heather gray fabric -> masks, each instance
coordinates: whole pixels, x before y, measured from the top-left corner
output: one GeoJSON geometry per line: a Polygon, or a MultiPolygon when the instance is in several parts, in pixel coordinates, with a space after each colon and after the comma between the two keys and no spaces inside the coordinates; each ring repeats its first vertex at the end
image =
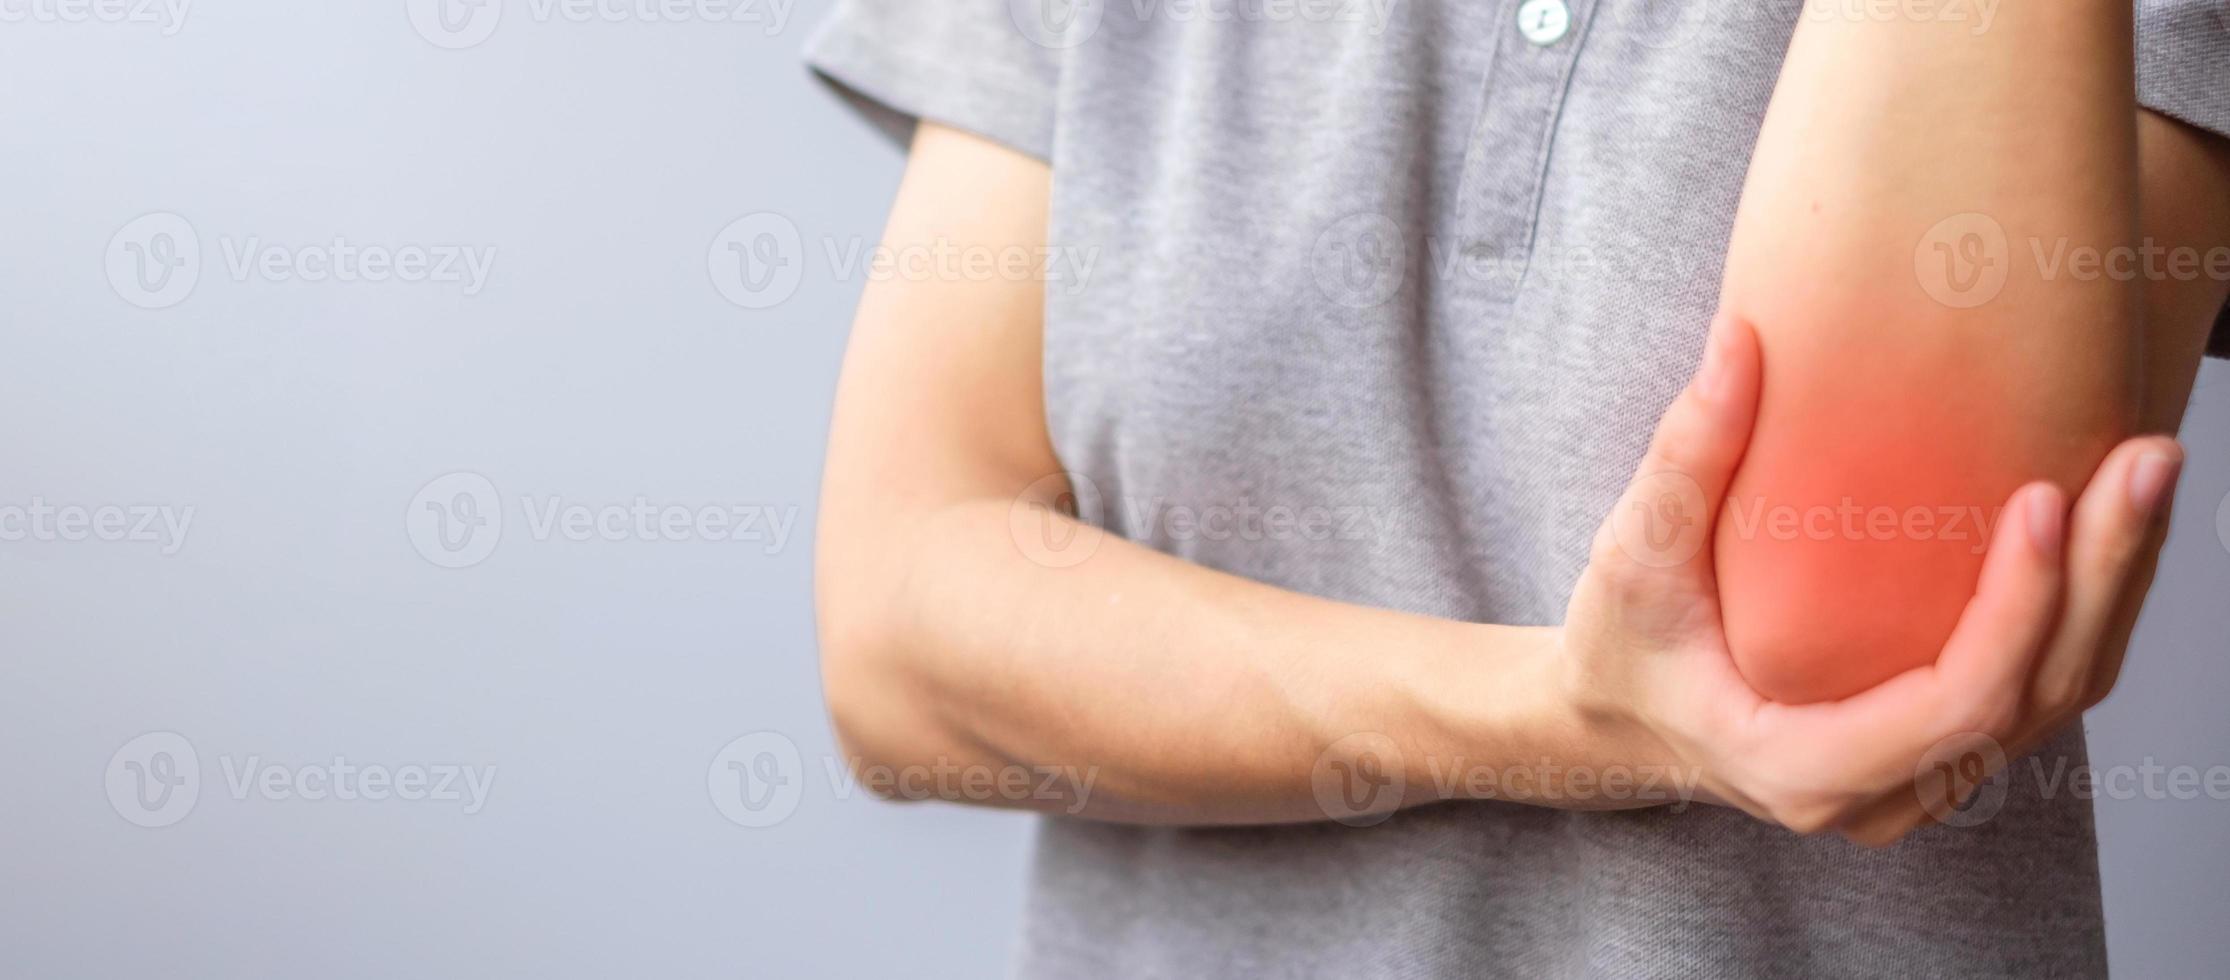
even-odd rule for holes
{"type": "MultiPolygon", "coordinates": [[[[1797,11],[1789,2],[1571,0],[1569,33],[1543,46],[1519,29],[1519,3],[1394,0],[1104,0],[1053,31],[1042,18],[1064,0],[849,0],[811,43],[811,63],[886,124],[927,115],[1053,163],[1052,242],[1094,257],[1090,279],[1047,286],[1046,411],[1061,460],[1101,492],[1107,527],[1180,556],[1294,590],[1445,617],[1516,625],[1557,622],[1594,528],[1621,489],[1655,421],[1697,363],[1741,180],[1797,11]],[[1297,527],[1249,517],[1282,508],[1331,518],[1297,527]]],[[[1929,830],[1886,852],[1793,836],[1736,813],[1702,807],[1591,814],[1499,803],[1428,806],[1365,829],[1332,823],[1263,829],[1143,829],[1055,819],[1043,822],[1019,973],[1032,977],[2051,977],[2105,972],[2099,885],[2090,804],[2037,778],[2083,762],[2081,737],[2070,734],[2006,777],[2003,809],[1974,828],[1929,830]]],[[[2230,130],[2230,29],[2218,5],[2145,3],[2144,99],[2214,130],[2230,130]]]]}

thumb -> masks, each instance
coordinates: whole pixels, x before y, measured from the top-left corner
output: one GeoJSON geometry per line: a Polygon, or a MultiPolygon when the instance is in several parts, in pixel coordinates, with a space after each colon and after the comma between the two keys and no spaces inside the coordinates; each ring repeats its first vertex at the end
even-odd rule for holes
{"type": "Polygon", "coordinates": [[[1662,418],[1643,459],[1605,527],[1625,559],[1652,568],[1684,568],[1708,577],[1710,560],[1695,561],[1708,545],[1726,491],[1749,443],[1762,383],[1762,357],[1756,334],[1747,323],[1723,313],[1714,320],[1701,368],[1662,418]]]}

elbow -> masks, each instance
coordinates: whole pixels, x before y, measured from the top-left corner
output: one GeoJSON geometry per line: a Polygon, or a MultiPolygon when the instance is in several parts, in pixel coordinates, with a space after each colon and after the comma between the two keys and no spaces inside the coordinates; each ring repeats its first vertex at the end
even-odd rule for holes
{"type": "Polygon", "coordinates": [[[1783,319],[1760,323],[1769,368],[1751,441],[1719,515],[1714,551],[1727,641],[1738,666],[1759,694],[1786,704],[1833,700],[1861,692],[1905,670],[1933,663],[1973,593],[1996,522],[2012,492],[2027,482],[2048,478],[2073,495],[2128,427],[2125,352],[2108,343],[2040,345],[2047,357],[2013,344],[1945,343],[1944,332],[1891,322],[1861,339],[1852,323],[1831,318],[1783,319]]]}
{"type": "Polygon", "coordinates": [[[848,607],[823,600],[817,620],[823,701],[841,752],[856,778],[865,768],[895,764],[891,747],[905,742],[891,730],[896,713],[888,707],[900,698],[887,629],[865,617],[831,611],[848,607]]]}
{"type": "Polygon", "coordinates": [[[890,780],[873,778],[879,773],[897,772],[921,763],[924,747],[943,743],[943,734],[935,730],[905,656],[915,643],[898,625],[900,618],[890,597],[857,581],[823,573],[817,587],[817,634],[824,706],[846,764],[858,785],[887,800],[908,799],[897,793],[890,780]]]}
{"type": "Polygon", "coordinates": [[[935,801],[970,802],[945,793],[945,784],[928,777],[953,765],[954,755],[947,749],[963,736],[937,723],[941,715],[919,687],[900,654],[905,648],[882,623],[831,620],[824,612],[821,625],[821,668],[824,704],[852,784],[884,802],[901,803],[935,801]]]}

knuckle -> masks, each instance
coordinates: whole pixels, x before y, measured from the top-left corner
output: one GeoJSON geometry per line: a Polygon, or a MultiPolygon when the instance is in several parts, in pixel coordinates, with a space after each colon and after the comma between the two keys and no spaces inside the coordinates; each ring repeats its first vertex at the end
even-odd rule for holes
{"type": "Polygon", "coordinates": [[[1668,408],[1653,431],[1643,458],[1642,473],[1684,469],[1692,465],[1695,450],[1705,432],[1705,421],[1692,389],[1681,393],[1668,408]]]}
{"type": "Polygon", "coordinates": [[[1683,394],[1680,401],[1661,424],[1653,439],[1646,456],[1651,471],[1684,472],[1694,467],[1693,450],[1700,442],[1703,432],[1686,408],[1690,395],[1683,394]]]}
{"type": "Polygon", "coordinates": [[[2076,713],[2084,709],[2089,695],[2089,690],[2084,678],[2071,674],[2067,676],[2050,678],[2042,683],[2036,700],[2039,712],[2050,719],[2056,719],[2076,713]]]}
{"type": "Polygon", "coordinates": [[[1849,836],[1854,842],[1871,849],[1882,849],[1895,845],[1917,828],[1909,821],[1876,825],[1849,836]]]}
{"type": "Polygon", "coordinates": [[[2020,718],[2020,697],[2013,691],[2000,691],[1976,698],[1969,703],[1964,711],[1958,714],[1953,728],[1957,731],[1980,733],[2001,739],[2012,731],[2020,718]]]}
{"type": "MultiPolygon", "coordinates": [[[[1589,556],[1590,572],[1600,578],[1606,579],[1628,564],[1624,551],[1619,542],[1615,525],[1618,515],[1614,513],[1598,530],[1591,542],[1589,556]]],[[[1624,509],[1622,499],[1620,509],[1624,509]]]]}
{"type": "Polygon", "coordinates": [[[1708,542],[1713,524],[1708,493],[1698,479],[1679,469],[1653,468],[1640,473],[1628,487],[1606,525],[1609,539],[1597,541],[1598,550],[1609,552],[1617,564],[1633,567],[1643,572],[1688,567],[1708,542]]]}
{"type": "Polygon", "coordinates": [[[2096,688],[2087,690],[2080,702],[2079,708],[2081,712],[2086,712],[2100,705],[2111,693],[2111,686],[2102,685],[2096,688]]]}
{"type": "Polygon", "coordinates": [[[1617,598],[1632,598],[1644,589],[1644,580],[1648,580],[1648,570],[1627,560],[1610,560],[1601,570],[1601,585],[1617,598]]]}
{"type": "Polygon", "coordinates": [[[1845,816],[1846,804],[1840,799],[1822,794],[1808,794],[1774,801],[1767,806],[1771,819],[1798,835],[1811,836],[1836,828],[1845,816]]]}
{"type": "Polygon", "coordinates": [[[1592,546],[1588,574],[1604,595],[1615,600],[1629,600],[1649,592],[1655,570],[1638,559],[1627,540],[1631,535],[1621,536],[1614,525],[1607,525],[1592,546]]]}
{"type": "Polygon", "coordinates": [[[1804,836],[1815,836],[1833,827],[1835,822],[1832,814],[1823,809],[1807,807],[1783,812],[1778,818],[1783,825],[1793,832],[1804,836]]]}
{"type": "Polygon", "coordinates": [[[2079,582],[2106,584],[2118,582],[2129,576],[2138,563],[2144,545],[2142,528],[2117,527],[2103,546],[2091,549],[2078,561],[2073,570],[2074,577],[2079,582]]]}

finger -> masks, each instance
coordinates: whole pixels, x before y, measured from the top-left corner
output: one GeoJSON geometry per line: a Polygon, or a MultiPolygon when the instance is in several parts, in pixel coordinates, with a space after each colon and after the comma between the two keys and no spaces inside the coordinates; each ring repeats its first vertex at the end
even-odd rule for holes
{"type": "MultiPolygon", "coordinates": [[[[2069,541],[2067,598],[2058,629],[2032,678],[2028,711],[2013,740],[2011,756],[2023,755],[2109,691],[2118,675],[2127,642],[2158,564],[2183,453],[2173,440],[2160,436],[2126,441],[2105,460],[2074,510],[2069,541]]],[[[1924,800],[1919,782],[1876,798],[1855,811],[1842,829],[1846,837],[1869,846],[1884,846],[1937,819],[1956,800],[1924,800]]]]}
{"type": "Polygon", "coordinates": [[[1696,480],[1709,498],[1715,500],[1722,496],[1746,448],[1755,419],[1762,366],[1759,346],[1754,330],[1732,315],[1720,314],[1711,325],[1703,361],[1689,384],[1661,419],[1637,476],[1676,471],[1696,480]]]}
{"type": "MultiPolygon", "coordinates": [[[[1956,768],[1936,768],[1940,752],[1933,747],[1915,768],[1913,780],[1856,807],[1838,829],[1846,837],[1865,846],[1880,847],[1891,845],[1917,829],[1947,820],[1983,782],[1996,777],[2002,769],[2002,752],[1992,759],[1985,755],[1985,767],[1977,779],[1956,768]]],[[[1953,746],[1971,744],[1971,740],[1954,738],[1953,746]]]]}
{"type": "MultiPolygon", "coordinates": [[[[1998,779],[2020,753],[2007,753],[2002,742],[1988,735],[1967,732],[1954,734],[1930,746],[1912,766],[1910,781],[1889,792],[1851,808],[1838,830],[1851,840],[1871,846],[1886,846],[1922,827],[1940,823],[1969,828],[1995,815],[1998,803],[1976,811],[1966,805],[1989,784],[1998,779]]],[[[2002,803],[2003,783],[1996,787],[2002,803]]]]}
{"type": "Polygon", "coordinates": [[[1637,565],[1660,569],[1682,567],[1707,575],[1710,561],[1695,561],[1708,545],[1720,504],[1746,449],[1755,418],[1763,363],[1755,333],[1746,323],[1724,314],[1714,320],[1701,369],[1662,417],[1651,444],[1605,528],[1621,557],[1637,565]]]}
{"type": "MultiPolygon", "coordinates": [[[[2048,735],[2112,686],[2136,614],[2157,564],[2158,548],[2166,536],[2164,516],[2182,453],[2172,440],[2154,437],[2124,442],[2100,467],[2073,514],[2069,545],[2067,596],[2058,631],[2041,656],[2030,686],[2030,712],[2016,731],[2014,756],[2048,735]]],[[[1955,800],[1927,801],[1920,796],[1925,790],[1918,782],[1859,806],[1841,830],[1854,841],[1881,847],[1936,819],[1932,805],[1951,806],[1955,800]]]]}
{"type": "Polygon", "coordinates": [[[2183,454],[2176,445],[2173,464],[2164,479],[2160,473],[2133,472],[2132,503],[2139,506],[2151,505],[2152,514],[2136,569],[2125,584],[2100,646],[2100,653],[2094,664],[2083,707],[2086,711],[2107,696],[2117,683],[2133,632],[2158,569],[2161,552],[2173,520],[2176,484],[2181,473],[2183,454]]]}
{"type": "Polygon", "coordinates": [[[1839,701],[1804,705],[1766,704],[1759,709],[1762,721],[1847,756],[1853,746],[1863,746],[1873,757],[1853,760],[1883,792],[1911,781],[1913,761],[1930,746],[1954,734],[1973,730],[2003,741],[2019,719],[2030,670],[2054,628],[2064,579],[2061,557],[2066,527],[2064,494],[2047,481],[2022,487],[2012,496],[1994,533],[1976,589],[1937,662],[1902,673],[1867,691],[1839,701]]]}
{"type": "Polygon", "coordinates": [[[1919,787],[1915,785],[1880,797],[1861,807],[1839,830],[1848,839],[1868,847],[1885,847],[1898,841],[1920,827],[1934,822],[1927,805],[1918,798],[1919,787]]]}
{"type": "Polygon", "coordinates": [[[1952,704],[1965,730],[1978,731],[2003,739],[2017,721],[2031,671],[2055,632],[2066,579],[2064,556],[2068,534],[2067,496],[2051,482],[2035,482],[2018,490],[2005,509],[1977,585],[1977,592],[1964,611],[1935,666],[1935,675],[1948,704],[1952,704]]]}
{"type": "Polygon", "coordinates": [[[2126,598],[2142,599],[2143,587],[2130,588],[2142,565],[2148,579],[2160,536],[2155,534],[2157,511],[2173,484],[2183,456],[2175,441],[2161,436],[2128,440],[2108,455],[2079,500],[2072,518],[2068,543],[2066,600],[2058,628],[2032,676],[2021,737],[2048,735],[2082,710],[2092,692],[2102,649],[2126,598]]]}

